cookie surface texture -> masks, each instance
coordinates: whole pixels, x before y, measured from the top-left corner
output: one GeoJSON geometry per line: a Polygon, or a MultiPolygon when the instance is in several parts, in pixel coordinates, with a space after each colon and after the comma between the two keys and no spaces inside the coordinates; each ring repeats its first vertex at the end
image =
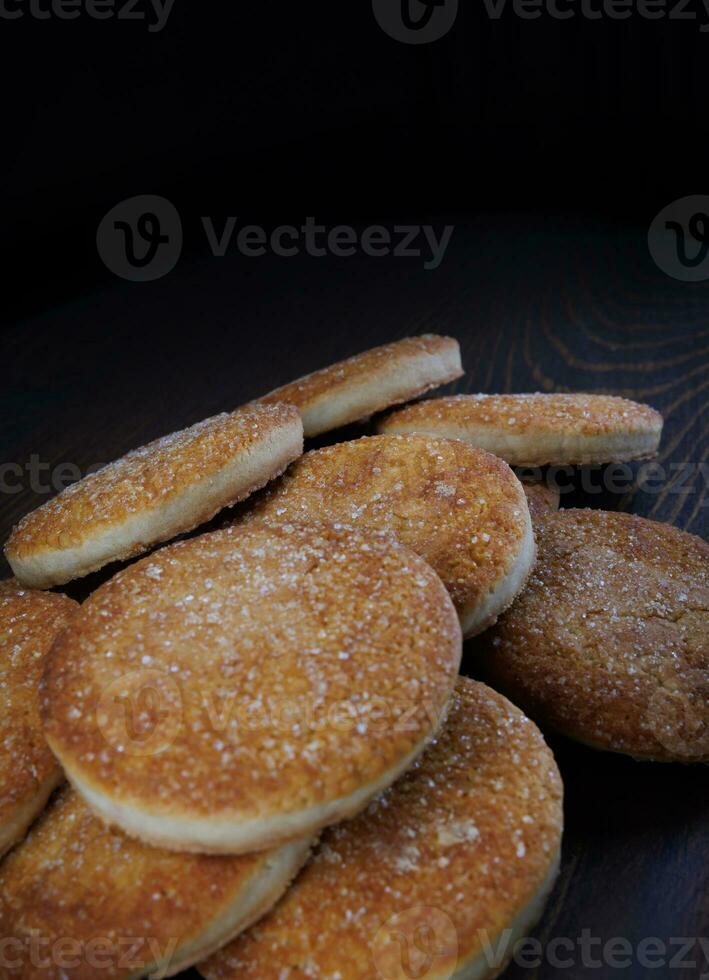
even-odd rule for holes
{"type": "Polygon", "coordinates": [[[315,372],[277,389],[262,398],[261,402],[287,402],[296,406],[302,414],[305,436],[311,437],[341,426],[360,420],[389,407],[412,399],[431,389],[459,378],[463,373],[458,342],[452,338],[428,334],[404,339],[369,350],[315,372]]]}
{"type": "Polygon", "coordinates": [[[302,452],[302,425],[296,410],[288,405],[249,407],[210,418],[191,427],[162,438],[132,452],[74,484],[18,522],[5,547],[6,557],[18,579],[29,586],[48,588],[86,575],[113,561],[127,559],[209,520],[220,510],[241,500],[276,476],[302,452]]]}
{"type": "Polygon", "coordinates": [[[270,909],[307,859],[310,842],[297,842],[255,855],[228,857],[179,854],[149,847],[105,826],[68,786],[57,794],[26,838],[0,866],[0,933],[6,941],[2,977],[29,980],[93,980],[97,977],[118,978],[140,977],[160,971],[160,976],[170,976],[212,952],[270,909]]]}
{"type": "Polygon", "coordinates": [[[487,453],[456,441],[420,435],[366,437],[307,453],[237,520],[270,524],[327,522],[388,532],[429,562],[444,582],[460,615],[464,635],[470,636],[486,628],[512,601],[524,584],[534,561],[534,541],[526,497],[519,481],[506,463],[487,453]]]}
{"type": "Polygon", "coordinates": [[[42,708],[47,738],[76,788],[105,820],[154,845],[205,853],[245,853],[312,834],[323,826],[356,813],[410,765],[440,725],[455,683],[461,652],[460,626],[448,594],[433,570],[416,555],[387,538],[331,528],[230,528],[169,546],[119,573],[87,599],[72,627],[55,644],[42,681],[42,708]]]}
{"type": "Polygon", "coordinates": [[[256,926],[198,968],[208,980],[334,977],[362,980],[424,976],[429,980],[495,977],[502,971],[515,943],[538,920],[557,873],[562,829],[562,785],[554,759],[537,728],[504,698],[483,685],[461,677],[445,729],[413,768],[358,818],[325,831],[318,850],[278,906],[256,926]]]}
{"type": "Polygon", "coordinates": [[[700,539],[671,526],[623,513],[588,510],[562,510],[539,521],[535,526],[539,547],[538,561],[525,592],[485,639],[484,668],[491,681],[537,720],[593,747],[661,761],[709,761],[709,546],[700,539]]]}
{"type": "Polygon", "coordinates": [[[14,580],[0,581],[0,746],[0,856],[23,837],[28,827],[43,808],[50,794],[62,779],[61,769],[45,740],[39,714],[38,690],[44,662],[54,640],[68,624],[80,606],[67,596],[26,589],[14,580]]]}
{"type": "Polygon", "coordinates": [[[609,395],[535,393],[500,395],[462,395],[421,402],[393,413],[380,423],[380,432],[424,432],[461,439],[494,453],[513,465],[534,466],[549,464],[579,465],[648,458],[656,454],[662,431],[663,417],[650,406],[609,395]]]}

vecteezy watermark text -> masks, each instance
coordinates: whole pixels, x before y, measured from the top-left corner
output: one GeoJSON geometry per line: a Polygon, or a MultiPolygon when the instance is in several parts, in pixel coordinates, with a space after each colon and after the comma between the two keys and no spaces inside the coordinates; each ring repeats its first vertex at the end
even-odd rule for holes
{"type": "Polygon", "coordinates": [[[480,931],[479,936],[486,961],[492,968],[510,960],[520,968],[537,969],[545,963],[556,969],[567,970],[582,967],[586,970],[626,970],[635,964],[646,970],[698,969],[698,980],[709,980],[709,937],[672,937],[666,941],[658,937],[646,937],[635,943],[624,937],[616,936],[606,940],[593,934],[590,929],[584,927],[578,937],[558,936],[543,942],[529,935],[515,940],[512,929],[506,929],[493,940],[485,930],[480,931]]]}
{"type": "Polygon", "coordinates": [[[115,20],[147,23],[149,33],[157,33],[163,30],[171,13],[175,0],[0,0],[0,18],[7,20],[18,20],[24,18],[41,21],[53,20],[70,21],[83,17],[94,20],[115,20]]]}
{"type": "Polygon", "coordinates": [[[664,493],[679,495],[701,494],[703,498],[700,506],[709,506],[709,463],[705,461],[672,462],[665,465],[654,459],[635,466],[629,463],[593,464],[580,467],[569,465],[553,465],[546,467],[513,467],[521,482],[533,483],[543,483],[562,496],[578,489],[591,496],[606,493],[621,495],[635,491],[653,495],[664,493]]]}
{"type": "MultiPolygon", "coordinates": [[[[624,463],[598,464],[579,467],[568,465],[554,465],[546,467],[515,467],[515,472],[524,483],[544,483],[562,496],[578,490],[590,495],[606,493],[619,495],[634,492],[656,495],[663,493],[674,495],[702,495],[701,507],[709,506],[709,461],[690,461],[661,463],[655,459],[638,464],[624,463]]],[[[83,468],[72,462],[50,463],[42,460],[38,454],[33,454],[24,462],[0,462],[0,495],[15,495],[28,491],[41,495],[58,493],[79,480],[101,469],[106,464],[98,463],[83,468]]]]}
{"type": "Polygon", "coordinates": [[[698,29],[703,33],[709,31],[709,0],[701,0],[700,10],[692,9],[692,0],[482,0],[490,20],[499,20],[507,10],[522,20],[536,20],[544,16],[557,20],[583,19],[591,21],[608,20],[627,20],[633,17],[647,20],[696,21],[703,19],[698,29]]]}
{"type": "MultiPolygon", "coordinates": [[[[330,256],[342,258],[360,254],[376,258],[415,259],[423,260],[423,268],[428,271],[437,269],[442,263],[454,232],[454,225],[444,225],[439,230],[428,224],[377,224],[359,227],[347,224],[327,225],[308,215],[300,224],[281,224],[270,228],[260,224],[242,223],[236,215],[222,217],[202,216],[200,220],[207,247],[215,258],[223,258],[230,251],[252,260],[267,255],[283,258],[305,255],[315,258],[330,256]]],[[[184,235],[181,217],[172,202],[157,195],[140,195],[118,203],[102,219],[97,230],[96,243],[100,258],[112,272],[123,279],[144,282],[160,279],[174,268],[181,254],[184,235]]]]}
{"type": "Polygon", "coordinates": [[[197,685],[184,683],[176,671],[160,669],[148,665],[117,677],[104,688],[96,706],[95,721],[107,745],[123,756],[154,756],[164,751],[187,729],[213,735],[212,748],[220,754],[224,766],[233,760],[233,751],[242,751],[241,740],[244,733],[261,738],[263,752],[276,745],[289,746],[289,739],[294,739],[303,758],[315,764],[322,745],[321,734],[336,732],[354,737],[389,738],[393,735],[420,731],[422,726],[435,729],[442,723],[442,708],[424,698],[410,697],[403,691],[400,696],[324,700],[312,694],[295,697],[246,698],[230,691],[219,693],[203,690],[197,685]]]}
{"type": "Polygon", "coordinates": [[[73,462],[64,462],[53,465],[41,459],[38,454],[32,454],[22,465],[18,462],[8,462],[0,463],[0,494],[15,495],[28,490],[36,494],[50,494],[59,493],[75,482],[101,469],[104,463],[97,463],[83,469],[73,462]]]}
{"type": "Polygon", "coordinates": [[[372,257],[424,258],[423,267],[428,270],[436,269],[441,265],[455,228],[448,224],[438,232],[430,225],[372,225],[359,230],[352,226],[343,224],[330,227],[318,223],[314,217],[308,216],[302,225],[280,225],[269,232],[262,226],[250,224],[237,229],[238,217],[230,216],[225,219],[219,233],[211,216],[201,218],[212,254],[216,257],[223,257],[232,245],[241,254],[247,257],[260,257],[269,253],[281,257],[290,257],[303,253],[316,258],[331,255],[338,257],[352,256],[359,252],[372,257]]]}
{"type": "MultiPolygon", "coordinates": [[[[689,971],[700,980],[709,980],[709,937],[645,937],[635,942],[621,935],[603,939],[585,927],[577,937],[557,936],[543,941],[531,936],[515,937],[514,930],[508,928],[493,936],[486,928],[477,930],[477,944],[489,969],[499,969],[509,961],[522,970],[537,970],[544,964],[560,971],[574,970],[599,971],[598,976],[620,975],[635,965],[660,977],[671,976],[675,970],[689,971]]],[[[71,936],[43,935],[34,929],[26,938],[8,937],[0,938],[0,968],[13,971],[54,968],[59,971],[88,967],[97,976],[140,970],[158,962],[161,966],[150,976],[163,977],[170,971],[179,942],[173,938],[122,936],[109,939],[98,936],[86,941],[71,936]]],[[[419,980],[452,975],[456,967],[459,938],[453,915],[440,908],[429,906],[418,906],[399,910],[379,928],[369,947],[376,976],[384,980],[404,975],[419,980]]]]}
{"type": "MultiPolygon", "coordinates": [[[[560,971],[601,971],[598,975],[606,977],[615,971],[624,971],[634,966],[650,971],[664,970],[663,977],[675,970],[693,970],[698,980],[709,980],[709,937],[671,937],[667,939],[651,936],[634,941],[622,936],[606,938],[596,935],[588,928],[583,928],[577,936],[554,936],[543,941],[530,935],[519,935],[509,927],[496,934],[483,927],[477,930],[472,938],[466,931],[466,941],[479,948],[481,956],[490,971],[498,971],[510,962],[521,970],[538,970],[543,964],[560,971]]],[[[453,904],[444,909],[433,906],[415,906],[398,910],[378,929],[370,944],[372,961],[381,980],[404,976],[425,980],[429,978],[450,978],[456,970],[460,938],[453,904]]]]}
{"type": "Polygon", "coordinates": [[[158,962],[162,966],[152,973],[151,977],[164,977],[170,970],[173,956],[178,945],[178,940],[173,938],[160,940],[156,937],[136,936],[124,936],[109,938],[98,936],[86,941],[70,936],[44,935],[34,929],[25,937],[0,937],[0,969],[28,973],[55,969],[63,976],[67,970],[77,970],[88,967],[92,974],[109,976],[124,975],[149,968],[158,962]]]}
{"type": "MultiPolygon", "coordinates": [[[[709,0],[483,0],[482,7],[490,20],[496,21],[505,16],[513,16],[523,20],[532,21],[544,18],[560,21],[579,19],[591,21],[622,21],[634,18],[654,21],[659,20],[699,24],[699,32],[709,33],[709,0]]],[[[421,45],[439,40],[451,30],[457,18],[459,0],[373,0],[374,16],[380,27],[392,38],[403,43],[421,45]]]]}

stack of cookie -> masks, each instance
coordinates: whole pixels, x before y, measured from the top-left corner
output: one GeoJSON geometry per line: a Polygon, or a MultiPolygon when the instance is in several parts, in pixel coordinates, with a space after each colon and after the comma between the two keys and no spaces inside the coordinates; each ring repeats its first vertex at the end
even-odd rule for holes
{"type": "Polygon", "coordinates": [[[207,979],[319,977],[495,977],[539,916],[558,869],[562,824],[562,785],[555,762],[532,718],[597,747],[653,759],[708,761],[707,545],[687,534],[627,515],[557,509],[558,497],[542,485],[524,487],[510,466],[637,459],[656,452],[663,420],[650,408],[608,396],[466,396],[417,402],[380,419],[377,434],[302,454],[303,440],[402,404],[462,375],[457,342],[428,335],[391,344],[314,373],[242,408],[151,443],[79,482],[19,523],[4,550],[17,579],[0,584],[0,668],[5,705],[0,780],[0,930],[6,945],[0,976],[27,978],[168,976],[195,963],[207,979]],[[144,552],[79,604],[49,589],[144,552]],[[463,638],[481,634],[487,685],[459,676],[463,638]],[[240,504],[220,528],[152,550],[240,504]]]}

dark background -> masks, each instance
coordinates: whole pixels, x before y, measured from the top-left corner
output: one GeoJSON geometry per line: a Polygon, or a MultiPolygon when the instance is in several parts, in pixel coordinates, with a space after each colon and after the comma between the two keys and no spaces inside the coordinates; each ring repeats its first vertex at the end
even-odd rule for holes
{"type": "MultiPolygon", "coordinates": [[[[243,402],[293,377],[374,344],[430,329],[460,338],[467,373],[456,391],[605,390],[652,403],[667,417],[660,463],[690,466],[683,493],[666,482],[655,491],[567,495],[562,504],[621,507],[707,535],[707,405],[709,334],[707,285],[676,282],[658,269],[647,252],[647,228],[656,211],[678,197],[707,192],[709,37],[690,21],[522,21],[509,10],[494,23],[479,2],[463,0],[454,29],[437,43],[413,48],[392,40],[376,25],[368,2],[225,4],[218,10],[178,0],[162,33],[149,33],[144,22],[0,20],[3,49],[3,308],[0,460],[22,469],[2,494],[2,536],[22,514],[46,500],[59,463],[71,463],[83,472],[161,434],[243,402]],[[455,224],[454,238],[439,270],[425,271],[421,259],[355,257],[213,258],[207,251],[198,218],[204,214],[267,225],[301,221],[309,214],[328,224],[407,221],[455,224]],[[174,272],[153,283],[128,283],[107,272],[95,249],[96,225],[113,204],[136,194],[162,194],[175,203],[183,219],[186,251],[174,272]],[[35,457],[45,489],[33,488],[30,467],[35,457]]],[[[537,936],[579,938],[585,928],[603,940],[708,936],[709,930],[709,790],[705,767],[655,766],[597,754],[559,739],[552,742],[565,779],[567,824],[562,875],[537,936]]],[[[695,965],[656,969],[585,966],[510,970],[515,980],[606,977],[696,979],[708,968],[694,948],[695,965]]],[[[97,584],[94,578],[72,587],[78,596],[97,584]]],[[[471,644],[464,664],[475,674],[475,647],[471,644]]]]}
{"type": "Polygon", "coordinates": [[[462,0],[454,28],[437,43],[413,46],[394,41],[376,25],[369,1],[223,4],[204,10],[178,0],[163,31],[150,34],[145,21],[0,19],[3,44],[4,295],[10,316],[22,317],[107,277],[95,250],[95,230],[102,215],[118,201],[136,194],[159,193],[174,201],[187,223],[194,219],[194,248],[199,214],[235,214],[258,222],[299,220],[309,213],[332,222],[452,213],[458,216],[515,211],[601,217],[648,226],[651,216],[670,200],[706,189],[709,70],[709,34],[698,30],[707,14],[696,0],[688,8],[700,21],[627,19],[521,20],[508,8],[499,20],[490,20],[481,0],[462,0]]]}

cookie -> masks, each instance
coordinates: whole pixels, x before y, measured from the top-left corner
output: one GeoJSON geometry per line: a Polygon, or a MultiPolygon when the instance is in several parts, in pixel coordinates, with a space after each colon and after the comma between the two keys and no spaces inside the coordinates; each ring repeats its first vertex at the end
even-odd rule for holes
{"type": "Polygon", "coordinates": [[[461,677],[445,729],[414,767],[355,820],[327,830],[311,861],[268,917],[198,967],[207,980],[343,977],[351,980],[421,976],[428,978],[489,978],[499,975],[512,954],[514,945],[538,920],[557,873],[562,829],[562,786],[557,767],[537,728],[504,698],[479,683],[461,677]]]}
{"type": "Polygon", "coordinates": [[[277,475],[302,452],[302,427],[297,411],[288,405],[254,406],[210,418],[191,427],[152,442],[74,484],[18,522],[5,547],[5,555],[17,578],[26,585],[45,589],[86,575],[113,561],[131,558],[210,519],[222,508],[235,504],[277,475]]]}
{"type": "Polygon", "coordinates": [[[484,641],[486,649],[484,668],[491,681],[542,723],[596,748],[662,761],[709,761],[709,547],[705,542],[674,527],[624,513],[566,509],[536,523],[539,558],[526,590],[484,641]]]}
{"type": "Polygon", "coordinates": [[[415,555],[388,538],[328,528],[229,528],[170,546],[124,570],[92,594],[71,627],[54,646],[42,684],[42,708],[47,739],[72,782],[99,816],[154,845],[197,852],[244,853],[302,837],[360,810],[414,761],[441,723],[459,668],[462,637],[453,605],[435,572],[415,555]]]}
{"type": "Polygon", "coordinates": [[[648,458],[656,454],[663,425],[662,416],[650,406],[609,395],[534,393],[536,394],[463,395],[425,401],[394,412],[380,423],[378,431],[386,433],[420,432],[460,439],[498,455],[512,465],[535,466],[550,464],[581,465],[648,458]]]}
{"type": "Polygon", "coordinates": [[[412,399],[431,389],[459,378],[463,373],[458,342],[452,338],[427,334],[405,339],[372,349],[305,376],[264,396],[259,402],[285,402],[295,405],[301,413],[305,435],[311,437],[341,426],[360,420],[389,407],[412,399]]]}
{"type": "Polygon", "coordinates": [[[388,532],[429,562],[444,582],[460,615],[464,635],[470,636],[486,628],[512,601],[523,585],[534,561],[534,541],[526,498],[522,486],[506,463],[485,452],[451,440],[418,435],[366,437],[307,453],[287,474],[255,502],[239,520],[275,525],[290,522],[331,522],[388,532]]]}
{"type": "Polygon", "coordinates": [[[147,846],[105,826],[69,787],[59,792],[23,843],[0,865],[0,934],[3,938],[2,977],[26,980],[92,980],[97,977],[130,978],[149,975],[171,976],[219,948],[271,908],[306,861],[311,842],[295,842],[260,854],[236,857],[177,854],[147,846]]]}
{"type": "Polygon", "coordinates": [[[62,771],[45,740],[39,715],[38,690],[44,660],[55,638],[68,625],[79,605],[66,596],[25,589],[13,580],[0,581],[0,746],[0,856],[23,837],[28,827],[44,807],[51,792],[62,781],[62,771]]]}

